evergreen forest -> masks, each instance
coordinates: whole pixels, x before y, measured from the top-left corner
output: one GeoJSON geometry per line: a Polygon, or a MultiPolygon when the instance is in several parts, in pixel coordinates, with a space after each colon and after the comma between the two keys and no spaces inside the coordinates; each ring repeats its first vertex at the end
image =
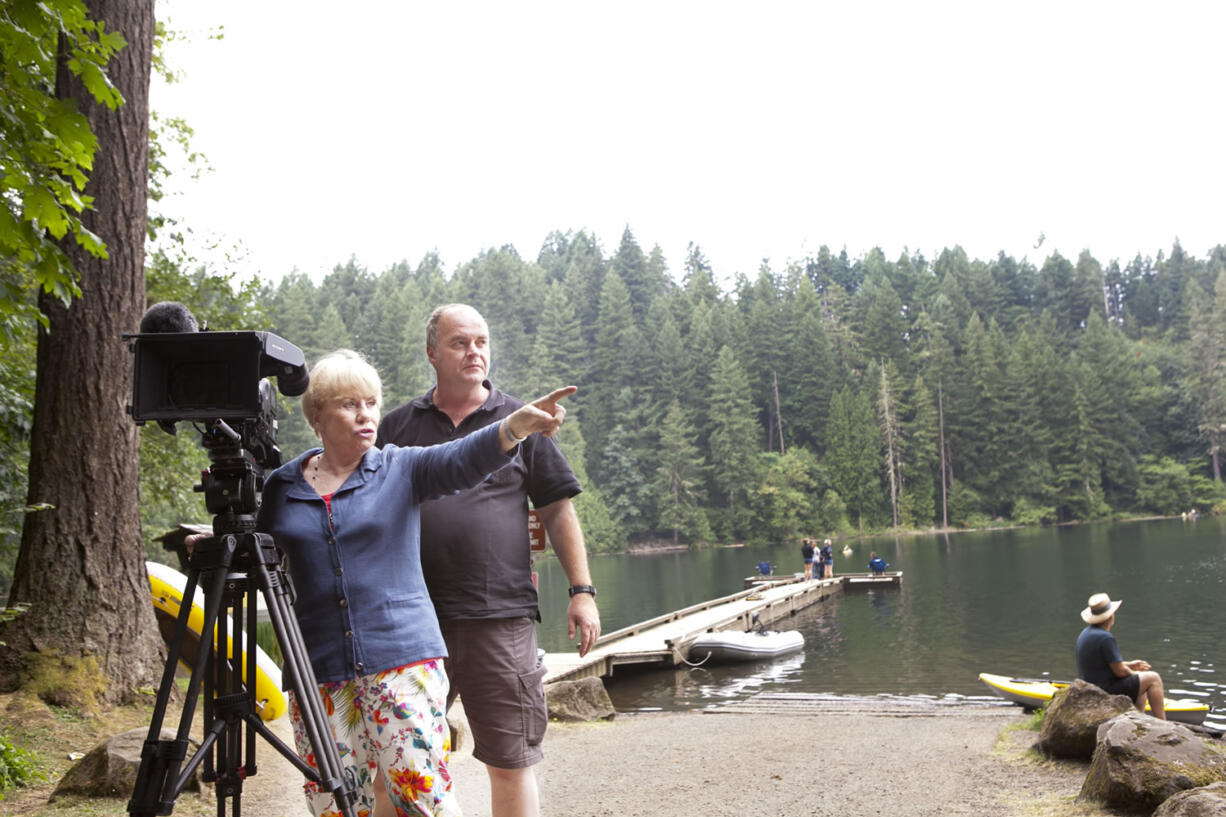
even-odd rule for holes
{"type": "MultiPolygon", "coordinates": [[[[628,226],[611,255],[586,232],[552,233],[532,260],[510,247],[488,250],[446,274],[435,255],[373,274],[352,259],[318,282],[291,273],[261,295],[272,330],[304,349],[308,362],[337,347],[352,347],[367,355],[384,377],[385,410],[423,393],[434,381],[424,351],[424,318],[439,303],[468,302],[490,323],[494,385],[527,400],[565,383],[578,385],[560,442],[586,487],[579,504],[590,549],[600,552],[640,545],[784,541],[802,536],[869,531],[1067,523],[1128,515],[1165,515],[1222,508],[1221,445],[1226,433],[1226,246],[1198,260],[1175,244],[1168,253],[1104,265],[1086,251],[1075,262],[1053,253],[1039,265],[1005,256],[975,260],[955,246],[932,260],[908,252],[891,261],[878,249],[854,260],[823,247],[816,255],[777,271],[768,264],[722,288],[700,248],[692,245],[679,270],[670,268],[658,247],[644,252],[628,226]]],[[[287,456],[315,443],[297,411],[282,419],[279,440],[287,456]]]]}

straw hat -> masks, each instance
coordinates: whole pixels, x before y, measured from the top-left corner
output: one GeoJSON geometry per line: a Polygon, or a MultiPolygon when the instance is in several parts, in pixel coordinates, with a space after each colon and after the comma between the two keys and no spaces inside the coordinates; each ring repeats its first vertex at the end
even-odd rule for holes
{"type": "Polygon", "coordinates": [[[1088,606],[1081,613],[1082,619],[1089,624],[1099,624],[1113,616],[1122,603],[1122,600],[1112,601],[1106,593],[1098,593],[1091,596],[1088,600],[1088,606]]]}

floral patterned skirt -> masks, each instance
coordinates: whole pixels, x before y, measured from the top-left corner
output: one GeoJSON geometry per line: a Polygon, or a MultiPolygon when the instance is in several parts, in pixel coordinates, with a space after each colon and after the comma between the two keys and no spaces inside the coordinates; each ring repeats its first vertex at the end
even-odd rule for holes
{"type": "MultiPolygon", "coordinates": [[[[344,774],[353,780],[357,794],[354,811],[359,817],[368,817],[374,812],[374,783],[377,771],[381,769],[398,816],[458,817],[461,813],[448,768],[451,735],[444,715],[448,684],[442,659],[433,659],[349,680],[319,685],[324,709],[329,716],[344,774]]],[[[304,787],[310,809],[318,817],[341,817],[332,793],[320,789],[318,784],[308,780],[304,787]]],[[[298,703],[291,692],[291,716],[297,752],[314,769],[314,752],[306,735],[298,703]]]]}

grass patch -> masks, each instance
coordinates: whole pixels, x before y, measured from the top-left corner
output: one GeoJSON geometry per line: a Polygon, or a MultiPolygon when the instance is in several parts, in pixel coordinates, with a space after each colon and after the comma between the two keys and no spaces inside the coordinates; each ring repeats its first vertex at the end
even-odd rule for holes
{"type": "Polygon", "coordinates": [[[1065,796],[1050,794],[1044,795],[1009,798],[1003,803],[1012,817],[1113,817],[1114,812],[1093,804],[1078,802],[1075,796],[1065,796]]]}
{"type": "MultiPolygon", "coordinates": [[[[0,793],[0,817],[127,817],[128,798],[100,798],[62,797],[54,802],[48,802],[55,786],[74,763],[72,753],[86,753],[111,736],[136,728],[148,729],[152,716],[152,697],[146,702],[127,706],[98,709],[93,715],[73,707],[48,705],[28,690],[10,694],[0,694],[0,720],[7,725],[3,738],[23,752],[18,763],[31,773],[23,780],[0,793]]],[[[216,800],[210,786],[204,794],[185,793],[175,802],[174,813],[178,817],[216,817],[216,800]]],[[[177,728],[180,706],[173,701],[166,715],[166,725],[177,728]]]]}
{"type": "Polygon", "coordinates": [[[1044,709],[1034,710],[1026,719],[1011,723],[1002,729],[998,736],[992,751],[993,755],[1010,762],[1041,763],[1047,762],[1047,758],[1040,753],[1034,746],[1043,721],[1044,709]]]}
{"type": "MultiPolygon", "coordinates": [[[[1075,773],[1077,780],[1083,779],[1088,765],[1077,761],[1052,759],[1037,750],[1037,738],[1042,726],[1045,712],[1040,709],[1034,711],[1026,718],[1009,724],[1002,729],[992,750],[992,755],[1006,762],[1021,765],[1033,770],[1035,774],[1060,776],[1075,773]]],[[[1011,795],[1002,798],[1002,804],[1010,817],[1112,817],[1113,812],[1095,804],[1077,802],[1077,794],[1043,793],[1031,792],[1024,795],[1011,795]]]]}

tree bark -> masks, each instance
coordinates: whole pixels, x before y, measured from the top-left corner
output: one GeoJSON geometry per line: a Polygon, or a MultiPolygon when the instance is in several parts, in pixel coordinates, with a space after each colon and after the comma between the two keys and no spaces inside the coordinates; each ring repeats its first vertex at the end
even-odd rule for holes
{"type": "Polygon", "coordinates": [[[57,74],[57,97],[75,100],[97,137],[98,147],[86,194],[94,197],[93,209],[82,216],[86,226],[106,242],[109,258],[98,260],[74,244],[64,247],[80,276],[82,296],[68,307],[44,293],[39,305],[49,318],[49,328],[39,334],[34,418],[30,448],[29,501],[55,507],[27,515],[9,601],[29,603],[29,611],[5,629],[4,679],[10,688],[31,653],[53,660],[93,657],[106,680],[105,701],[132,699],[139,686],[156,683],[160,670],[160,639],[150,601],[140,528],[138,496],[138,429],[125,411],[131,395],[132,357],[120,335],[136,330],[145,304],[144,247],[146,232],[149,127],[148,102],[155,18],[153,0],[87,0],[88,14],[125,38],[128,44],[110,62],[107,73],[126,101],[114,111],[98,104],[64,64],[63,52],[57,74]]]}

